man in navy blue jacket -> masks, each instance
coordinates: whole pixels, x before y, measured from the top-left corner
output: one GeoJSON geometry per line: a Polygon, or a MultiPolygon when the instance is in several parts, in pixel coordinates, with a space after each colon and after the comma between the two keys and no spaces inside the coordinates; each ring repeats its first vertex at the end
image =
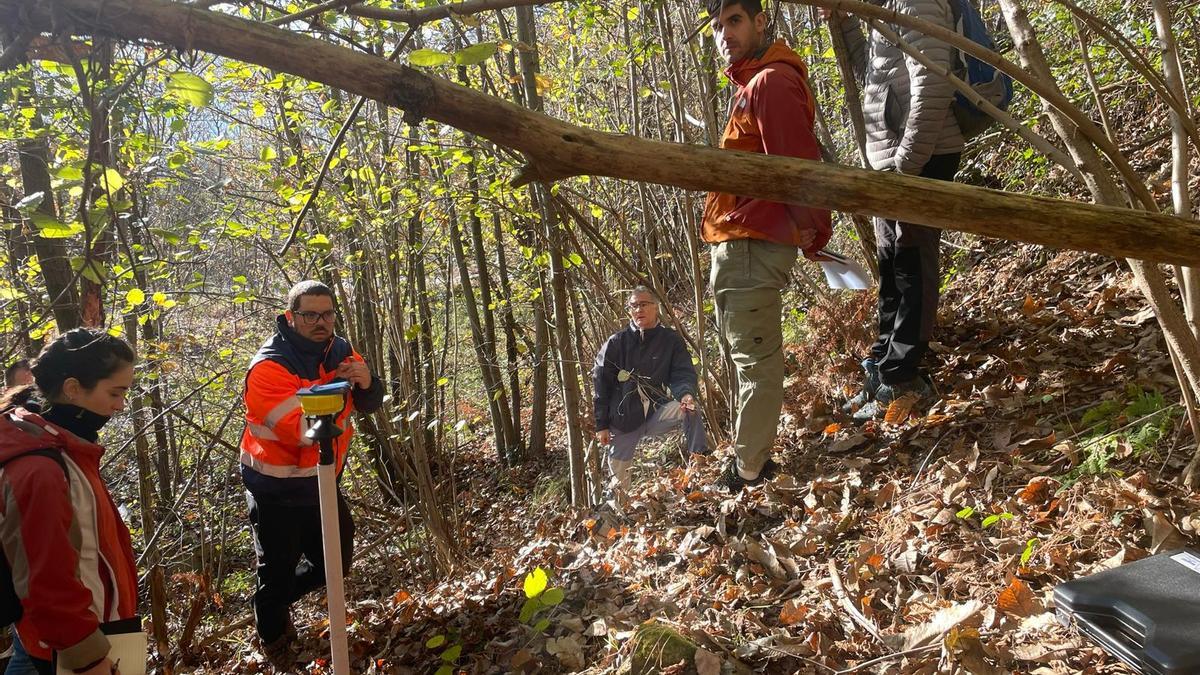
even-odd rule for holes
{"type": "Polygon", "coordinates": [[[659,323],[659,306],[652,289],[638,285],[628,296],[627,307],[631,319],[628,327],[609,337],[597,355],[594,367],[594,409],[598,443],[609,447],[609,465],[616,487],[628,490],[634,450],[643,437],[661,435],[682,427],[689,453],[707,454],[702,417],[696,406],[697,377],[687,346],[677,332],[659,323]]]}

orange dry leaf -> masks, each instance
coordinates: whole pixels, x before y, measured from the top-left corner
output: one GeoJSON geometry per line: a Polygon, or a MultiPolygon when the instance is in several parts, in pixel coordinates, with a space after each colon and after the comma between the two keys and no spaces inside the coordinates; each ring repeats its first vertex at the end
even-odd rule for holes
{"type": "Polygon", "coordinates": [[[834,422],[825,427],[823,433],[826,435],[832,435],[837,433],[841,428],[841,424],[834,422]]]}
{"type": "Polygon", "coordinates": [[[1023,503],[1032,505],[1045,503],[1050,497],[1051,478],[1043,476],[1035,476],[1018,494],[1018,500],[1023,503]]]}
{"type": "Polygon", "coordinates": [[[809,607],[800,603],[798,599],[793,599],[784,603],[779,616],[781,624],[785,626],[789,626],[794,625],[804,620],[810,611],[809,607]]]}
{"type": "Polygon", "coordinates": [[[997,609],[1006,614],[1018,617],[1025,617],[1042,612],[1042,607],[1026,583],[1014,577],[1008,587],[999,594],[997,601],[997,609]]]}
{"type": "Polygon", "coordinates": [[[411,596],[406,590],[400,590],[393,595],[392,600],[393,604],[398,605],[408,600],[411,596]]]}
{"type": "Polygon", "coordinates": [[[671,483],[675,490],[681,492],[685,491],[690,482],[694,472],[694,467],[688,467],[687,469],[677,468],[672,470],[670,474],[671,478],[671,483]]]}
{"type": "Polygon", "coordinates": [[[1044,302],[1034,300],[1031,295],[1027,295],[1023,303],[1021,310],[1023,314],[1027,317],[1034,315],[1044,307],[1044,302]]]}
{"type": "Polygon", "coordinates": [[[703,492],[699,490],[695,490],[687,495],[687,500],[694,503],[702,501],[706,498],[703,492]]]}
{"type": "Polygon", "coordinates": [[[885,561],[884,557],[877,553],[876,553],[869,556],[865,561],[866,564],[872,568],[877,570],[881,568],[885,561]]]}
{"type": "Polygon", "coordinates": [[[884,417],[885,422],[891,424],[899,424],[908,418],[916,402],[916,397],[906,395],[892,401],[889,405],[884,417]]]}

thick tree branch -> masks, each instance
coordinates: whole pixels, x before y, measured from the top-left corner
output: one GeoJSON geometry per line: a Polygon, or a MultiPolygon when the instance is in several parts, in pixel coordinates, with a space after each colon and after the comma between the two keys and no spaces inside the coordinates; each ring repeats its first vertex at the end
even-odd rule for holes
{"type": "Polygon", "coordinates": [[[389,9],[359,6],[349,7],[347,13],[357,16],[405,23],[413,26],[454,16],[465,16],[493,10],[499,10],[522,6],[529,6],[551,4],[563,0],[467,0],[463,2],[437,5],[418,9],[389,9]]]}
{"type": "MultiPolygon", "coordinates": [[[[1057,247],[1185,265],[1200,262],[1200,223],[1162,214],[1009,193],[953,183],[790,158],[667,143],[583,129],[386,60],[265,25],[164,0],[57,0],[56,6],[72,15],[75,31],[88,30],[127,39],[151,39],[182,48],[200,50],[286,72],[355,93],[455,127],[525,153],[542,176],[588,174],[661,184],[699,191],[715,190],[770,200],[804,204],[1057,247]]],[[[37,30],[48,31],[53,25],[47,5],[31,6],[28,18],[37,30]]],[[[0,21],[19,21],[19,0],[0,0],[0,21]]]]}
{"type": "Polygon", "coordinates": [[[329,0],[296,12],[272,19],[267,22],[272,25],[285,25],[292,22],[320,14],[326,11],[345,8],[351,5],[358,4],[365,0],[329,0]]]}

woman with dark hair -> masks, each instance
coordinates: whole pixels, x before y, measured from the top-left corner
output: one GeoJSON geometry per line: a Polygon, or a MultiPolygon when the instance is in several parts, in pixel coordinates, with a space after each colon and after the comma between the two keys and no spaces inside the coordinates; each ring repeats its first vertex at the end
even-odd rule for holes
{"type": "Polygon", "coordinates": [[[15,624],[14,653],[5,675],[52,673],[51,659],[56,653],[59,671],[96,675],[116,674],[118,666],[109,660],[110,644],[101,625],[136,617],[137,575],[130,536],[100,475],[100,461],[105,449],[96,443],[99,431],[112,415],[123,410],[134,375],[134,353],[127,343],[102,331],[81,328],[65,333],[45,347],[32,367],[34,384],[8,392],[0,404],[0,544],[9,567],[21,616],[15,624]]]}

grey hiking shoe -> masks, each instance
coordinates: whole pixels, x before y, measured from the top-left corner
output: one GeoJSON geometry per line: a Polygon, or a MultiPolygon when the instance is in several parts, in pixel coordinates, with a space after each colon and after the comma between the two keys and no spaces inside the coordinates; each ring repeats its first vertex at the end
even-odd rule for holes
{"type": "Polygon", "coordinates": [[[864,373],[863,386],[859,393],[849,399],[842,405],[841,410],[844,414],[852,414],[875,399],[877,389],[882,385],[877,362],[871,357],[867,357],[860,363],[864,373]]]}
{"type": "Polygon", "coordinates": [[[880,384],[873,399],[853,414],[852,418],[857,424],[882,417],[886,412],[890,404],[895,400],[908,395],[915,395],[919,403],[927,400],[934,394],[926,375],[920,375],[904,383],[894,385],[880,384]]]}

